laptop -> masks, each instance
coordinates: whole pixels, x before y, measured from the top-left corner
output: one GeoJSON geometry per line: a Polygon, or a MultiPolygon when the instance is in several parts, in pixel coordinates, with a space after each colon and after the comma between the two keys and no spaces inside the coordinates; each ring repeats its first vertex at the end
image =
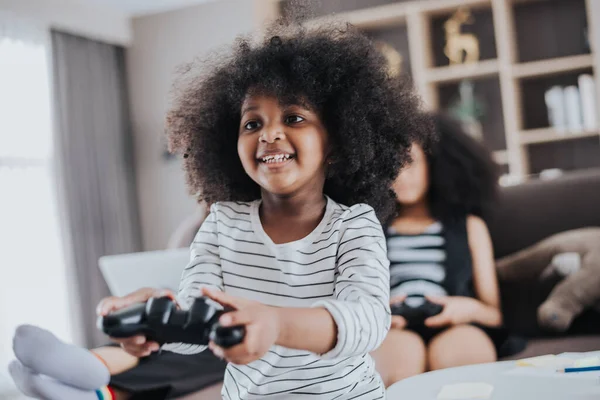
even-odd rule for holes
{"type": "Polygon", "coordinates": [[[104,256],[99,259],[99,267],[112,295],[117,296],[123,296],[141,288],[146,287],[169,289],[175,292],[178,290],[182,272],[190,260],[190,248],[142,252],[118,255],[104,256]]]}

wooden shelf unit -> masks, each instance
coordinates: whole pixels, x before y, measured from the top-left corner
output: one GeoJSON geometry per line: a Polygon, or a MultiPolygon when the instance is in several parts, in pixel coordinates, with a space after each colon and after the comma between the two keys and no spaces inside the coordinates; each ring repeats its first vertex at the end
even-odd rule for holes
{"type": "Polygon", "coordinates": [[[485,60],[474,63],[456,65],[431,68],[425,71],[425,80],[429,83],[436,83],[460,81],[464,79],[472,79],[486,77],[496,75],[499,73],[499,65],[497,60],[492,59],[490,60],[485,60]]]}
{"type": "Polygon", "coordinates": [[[515,78],[528,78],[553,75],[590,68],[594,66],[593,56],[590,54],[571,56],[516,64],[512,66],[512,76],[515,78]]]}
{"type": "Polygon", "coordinates": [[[507,164],[508,164],[508,154],[506,150],[501,150],[497,151],[494,151],[493,154],[494,159],[497,163],[502,165],[507,164]]]}
{"type": "MultiPolygon", "coordinates": [[[[412,80],[428,108],[435,109],[440,108],[440,87],[455,84],[465,79],[471,79],[477,84],[478,80],[494,79],[499,86],[498,103],[485,104],[489,108],[501,109],[500,123],[502,127],[504,148],[498,148],[498,140],[490,147],[497,162],[507,166],[510,177],[523,180],[530,175],[529,146],[538,144],[582,140],[584,145],[595,136],[600,140],[600,123],[599,130],[562,134],[551,128],[524,129],[528,106],[524,107],[523,90],[529,90],[523,83],[582,72],[595,74],[597,111],[600,120],[600,6],[600,0],[359,0],[348,2],[344,0],[333,0],[342,7],[354,7],[361,2],[366,7],[349,11],[339,10],[333,15],[316,18],[313,22],[336,21],[348,22],[366,31],[403,27],[407,36],[409,59],[412,80]],[[490,14],[493,30],[488,24],[483,28],[493,32],[492,42],[495,46],[495,56],[472,64],[439,66],[439,48],[437,48],[437,67],[435,62],[432,21],[437,20],[439,45],[439,19],[451,14],[460,7],[466,7],[476,12],[490,14]],[[538,56],[541,50],[538,45],[560,47],[552,37],[547,40],[534,39],[534,35],[549,34],[549,30],[535,29],[523,37],[523,29],[529,26],[523,18],[533,18],[538,27],[563,19],[559,23],[575,25],[575,29],[582,29],[583,24],[588,26],[589,50],[565,52],[564,46],[571,46],[569,40],[581,33],[557,28],[550,33],[560,39],[567,38],[558,54],[542,58],[527,57],[525,41],[538,56]],[[532,9],[536,7],[555,7],[569,11],[564,15],[559,11],[544,9],[539,13],[532,9]],[[567,21],[574,13],[578,16],[577,22],[567,21]],[[546,19],[541,22],[537,15],[545,14],[546,19]],[[369,6],[373,2],[380,4],[388,4],[369,6]],[[521,63],[522,59],[534,59],[521,63]],[[580,19],[585,12],[584,22],[580,19]]],[[[485,46],[481,37],[479,47],[485,46]]],[[[324,3],[330,0],[319,0],[324,3]]]]}
{"type": "Polygon", "coordinates": [[[524,130],[519,133],[521,144],[525,145],[563,141],[598,136],[600,137],[600,132],[597,130],[585,130],[573,132],[566,131],[562,132],[556,130],[552,128],[543,128],[539,129],[524,130]]]}
{"type": "Polygon", "coordinates": [[[392,4],[378,6],[352,11],[343,12],[316,18],[308,23],[317,25],[331,20],[351,23],[355,26],[365,30],[375,28],[381,28],[396,24],[404,24],[410,8],[406,3],[394,3],[392,4]]]}

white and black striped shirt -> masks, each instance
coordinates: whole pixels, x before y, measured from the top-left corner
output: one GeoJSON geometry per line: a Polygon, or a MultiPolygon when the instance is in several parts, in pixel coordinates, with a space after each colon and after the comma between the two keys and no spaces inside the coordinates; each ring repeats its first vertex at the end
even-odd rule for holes
{"type": "MultiPolygon", "coordinates": [[[[369,352],[377,348],[386,336],[390,323],[389,298],[389,268],[384,234],[372,208],[363,204],[345,207],[328,198],[325,215],[314,231],[301,240],[283,244],[275,244],[263,230],[258,213],[260,201],[249,203],[228,202],[215,204],[191,246],[191,262],[184,271],[178,297],[189,304],[190,300],[201,295],[201,287],[212,287],[234,295],[278,307],[324,307],[331,313],[337,326],[337,343],[331,351],[321,355],[274,345],[262,358],[247,365],[229,364],[226,371],[222,393],[225,399],[241,399],[311,397],[334,399],[380,399],[385,397],[384,387],[369,352]]],[[[180,344],[167,344],[164,349],[185,354],[196,353],[205,349],[201,346],[180,344]]]]}
{"type": "Polygon", "coordinates": [[[424,302],[424,295],[443,296],[448,293],[443,286],[446,277],[445,260],[446,262],[445,240],[442,232],[443,226],[439,221],[428,227],[422,234],[411,235],[405,234],[397,234],[390,227],[387,238],[388,255],[390,262],[390,278],[391,296],[407,295],[405,302],[414,307],[418,306],[424,302]]]}

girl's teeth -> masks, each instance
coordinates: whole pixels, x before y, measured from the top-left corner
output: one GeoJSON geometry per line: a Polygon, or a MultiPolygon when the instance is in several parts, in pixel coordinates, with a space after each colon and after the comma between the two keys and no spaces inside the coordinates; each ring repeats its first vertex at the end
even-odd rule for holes
{"type": "Polygon", "coordinates": [[[278,155],[263,157],[263,162],[267,163],[282,162],[283,160],[287,160],[290,159],[290,155],[288,154],[281,154],[279,155],[278,155]]]}

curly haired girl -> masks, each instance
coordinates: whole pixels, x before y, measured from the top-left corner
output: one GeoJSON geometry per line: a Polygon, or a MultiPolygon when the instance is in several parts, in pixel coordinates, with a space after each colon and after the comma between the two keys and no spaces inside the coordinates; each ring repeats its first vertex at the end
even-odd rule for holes
{"type": "MultiPolygon", "coordinates": [[[[279,26],[279,32],[271,31],[263,42],[255,44],[250,39],[238,39],[231,54],[212,58],[198,70],[192,65],[182,78],[166,123],[171,149],[184,154],[184,167],[191,192],[213,206],[191,246],[191,259],[182,276],[178,298],[182,307],[198,296],[205,296],[236,310],[223,315],[220,321],[225,326],[244,325],[247,333],[243,343],[228,349],[208,345],[214,354],[229,361],[221,394],[228,399],[255,399],[269,395],[284,398],[314,395],[334,399],[374,399],[384,397],[384,386],[369,353],[381,344],[390,326],[389,273],[385,237],[380,223],[394,214],[396,202],[391,186],[401,167],[410,159],[410,145],[430,132],[429,118],[420,112],[418,100],[406,83],[389,77],[386,61],[366,37],[352,27],[329,27],[310,31],[279,26]]],[[[141,358],[159,349],[158,344],[137,337],[120,341],[127,352],[141,358]]],[[[201,352],[205,347],[178,343],[163,345],[163,349],[185,354],[201,352]]],[[[129,304],[113,297],[99,307],[102,314],[129,304]]]]}
{"type": "Polygon", "coordinates": [[[487,148],[464,132],[459,122],[438,113],[434,118],[436,125],[435,142],[415,142],[411,149],[413,163],[401,171],[393,185],[397,197],[398,214],[388,225],[386,236],[390,264],[391,301],[393,305],[403,303],[405,307],[419,307],[428,301],[443,306],[442,312],[423,321],[407,321],[402,315],[393,315],[391,329],[383,344],[374,354],[379,371],[388,386],[401,379],[430,370],[469,364],[495,361],[508,337],[507,331],[503,329],[499,290],[496,274],[491,240],[485,221],[497,193],[498,169],[487,148]]]}

